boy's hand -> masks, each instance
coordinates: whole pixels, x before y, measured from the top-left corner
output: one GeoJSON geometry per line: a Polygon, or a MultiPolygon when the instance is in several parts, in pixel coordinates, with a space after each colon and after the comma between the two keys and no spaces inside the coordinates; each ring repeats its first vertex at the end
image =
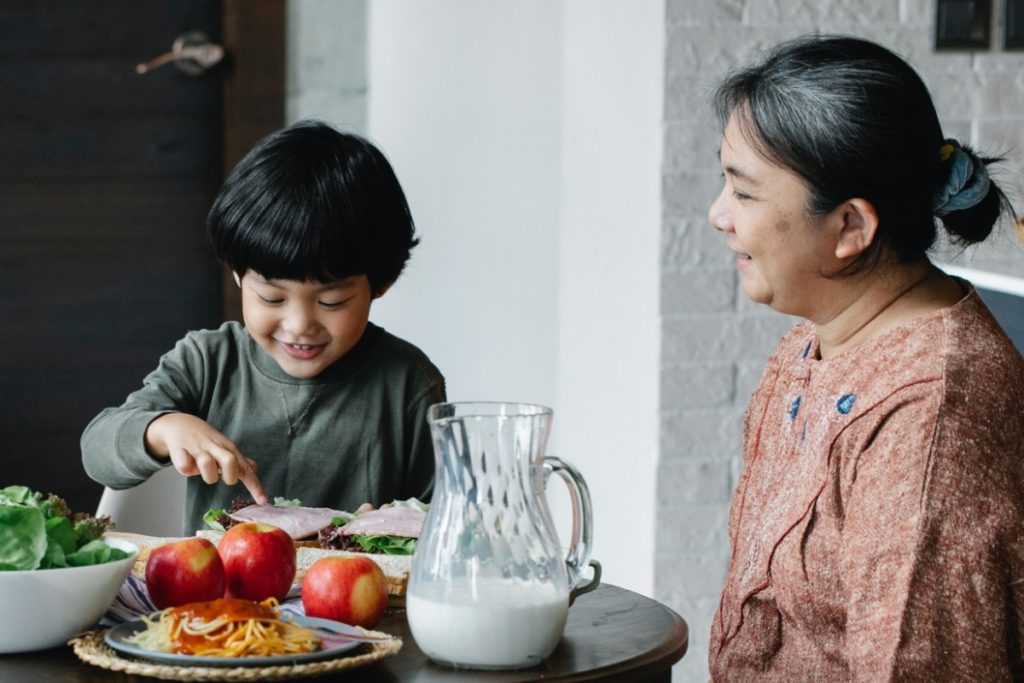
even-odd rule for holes
{"type": "Polygon", "coordinates": [[[204,481],[209,484],[222,480],[230,486],[241,480],[257,504],[266,504],[268,499],[256,474],[256,463],[244,456],[233,442],[200,418],[183,413],[169,413],[156,419],[149,424],[143,437],[147,451],[159,460],[169,459],[177,471],[184,476],[201,475],[204,481]]]}

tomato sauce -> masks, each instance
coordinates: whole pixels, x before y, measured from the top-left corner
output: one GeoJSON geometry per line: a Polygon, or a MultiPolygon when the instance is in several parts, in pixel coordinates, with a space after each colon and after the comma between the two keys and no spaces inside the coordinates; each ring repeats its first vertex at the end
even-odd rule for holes
{"type": "Polygon", "coordinates": [[[188,633],[182,628],[175,628],[172,639],[172,648],[174,652],[182,654],[194,654],[210,648],[220,646],[220,639],[232,630],[230,625],[234,622],[247,621],[251,619],[262,620],[272,620],[277,618],[276,612],[271,608],[250,600],[231,598],[222,598],[217,600],[189,603],[171,608],[169,616],[174,619],[175,624],[189,624],[193,630],[216,621],[222,621],[224,625],[207,633],[193,634],[188,633]]]}

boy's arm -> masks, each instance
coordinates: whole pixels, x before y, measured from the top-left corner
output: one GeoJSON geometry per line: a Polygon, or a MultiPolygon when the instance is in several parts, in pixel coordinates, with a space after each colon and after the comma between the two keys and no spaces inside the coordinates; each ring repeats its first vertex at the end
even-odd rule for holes
{"type": "Polygon", "coordinates": [[[434,450],[426,414],[430,405],[446,401],[445,381],[439,376],[419,398],[410,404],[406,412],[406,451],[407,457],[402,498],[415,497],[424,502],[429,502],[433,491],[435,468],[434,450]]]}
{"type": "Polygon", "coordinates": [[[158,417],[173,412],[198,414],[200,388],[205,364],[202,354],[190,337],[186,337],[161,358],[158,367],[145,378],[142,387],[128,396],[121,406],[107,408],[94,418],[84,430],[81,440],[83,464],[88,475],[97,482],[115,489],[124,489],[140,484],[156,472],[169,465],[169,461],[156,459],[146,451],[144,436],[148,425],[158,417]]]}

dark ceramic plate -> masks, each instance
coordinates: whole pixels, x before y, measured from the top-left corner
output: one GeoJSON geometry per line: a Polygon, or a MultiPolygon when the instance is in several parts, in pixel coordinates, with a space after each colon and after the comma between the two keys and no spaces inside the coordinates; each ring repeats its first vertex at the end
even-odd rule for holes
{"type": "MultiPolygon", "coordinates": [[[[111,628],[105,635],[105,640],[108,645],[120,653],[173,666],[184,666],[249,667],[291,665],[330,659],[341,656],[359,646],[362,642],[331,637],[323,641],[323,649],[309,653],[273,656],[228,658],[169,653],[148,650],[126,640],[147,627],[143,620],[135,620],[111,628]]],[[[301,616],[289,617],[298,625],[314,628],[325,625],[332,629],[343,632],[355,630],[349,625],[301,616]]]]}

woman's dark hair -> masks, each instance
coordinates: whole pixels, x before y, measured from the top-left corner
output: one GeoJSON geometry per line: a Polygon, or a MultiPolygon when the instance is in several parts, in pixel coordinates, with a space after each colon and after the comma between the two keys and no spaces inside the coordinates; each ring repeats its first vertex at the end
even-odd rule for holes
{"type": "Polygon", "coordinates": [[[208,234],[218,259],[240,275],[251,269],[268,278],[323,282],[360,274],[367,275],[372,291],[377,292],[397,279],[417,241],[408,203],[390,164],[375,146],[357,135],[342,133],[319,121],[303,121],[263,138],[236,166],[224,184],[208,215],[208,234]]]}
{"type": "MultiPolygon", "coordinates": [[[[869,249],[843,271],[846,275],[874,266],[884,244],[903,262],[919,260],[936,239],[936,226],[932,202],[949,177],[951,161],[941,161],[940,150],[945,141],[932,100],[921,78],[903,59],[877,44],[845,36],[808,36],[775,47],[760,64],[730,74],[718,87],[713,103],[722,128],[734,115],[745,138],[767,159],[796,173],[809,188],[809,214],[824,215],[846,200],[857,197],[870,201],[879,216],[878,236],[869,249]]],[[[994,182],[980,204],[942,216],[941,221],[956,243],[979,243],[989,235],[1003,208],[1010,205],[994,182]]],[[[997,159],[979,158],[964,145],[978,169],[997,159]]]]}

